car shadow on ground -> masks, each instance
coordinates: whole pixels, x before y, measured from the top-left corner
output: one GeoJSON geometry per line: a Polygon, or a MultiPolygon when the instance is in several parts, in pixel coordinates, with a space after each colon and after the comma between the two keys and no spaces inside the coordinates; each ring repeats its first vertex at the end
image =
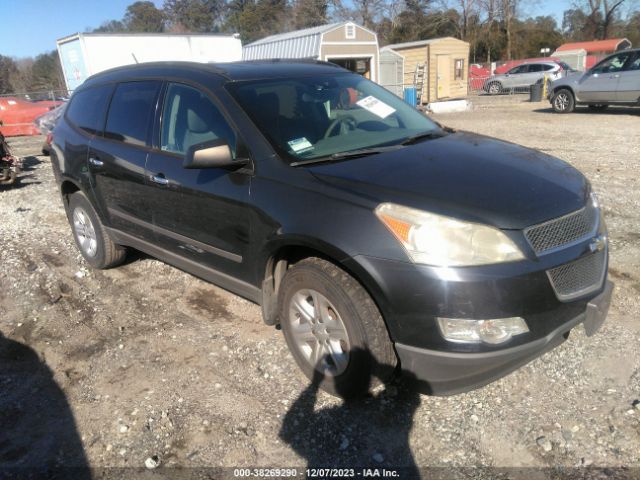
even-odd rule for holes
{"type": "MultiPolygon", "coordinates": [[[[573,112],[568,115],[584,114],[605,116],[608,115],[640,115],[640,108],[634,107],[617,107],[613,106],[601,111],[597,111],[591,110],[587,107],[577,106],[573,112]]],[[[534,113],[555,113],[552,107],[533,109],[534,113]]]]}
{"type": "MultiPolygon", "coordinates": [[[[419,478],[419,473],[409,443],[409,434],[413,425],[414,414],[420,403],[420,395],[416,389],[411,387],[409,379],[386,386],[385,390],[372,396],[355,400],[345,399],[337,386],[338,393],[345,401],[340,405],[317,409],[319,386],[324,379],[323,374],[316,370],[313,380],[292,405],[284,417],[279,437],[290,446],[295,452],[306,460],[308,469],[328,468],[347,469],[338,476],[350,476],[348,469],[356,469],[354,476],[361,476],[362,469],[398,469],[401,478],[419,478]]],[[[366,356],[373,360],[368,350],[351,350],[352,361],[355,356],[366,356]]],[[[317,471],[308,474],[316,477],[317,471]]]]}
{"type": "Polygon", "coordinates": [[[91,479],[86,457],[71,409],[63,392],[54,380],[52,372],[38,356],[36,352],[28,346],[5,337],[0,332],[0,478],[60,478],[91,479]]]}

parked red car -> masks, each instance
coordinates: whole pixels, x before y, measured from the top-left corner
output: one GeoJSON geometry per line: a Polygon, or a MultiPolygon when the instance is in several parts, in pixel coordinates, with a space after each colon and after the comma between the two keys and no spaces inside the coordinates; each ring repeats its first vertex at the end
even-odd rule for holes
{"type": "Polygon", "coordinates": [[[55,101],[46,101],[32,102],[16,97],[2,97],[0,100],[0,121],[2,124],[0,131],[5,137],[25,135],[39,135],[40,132],[33,122],[36,118],[61,104],[63,102],[55,101]]]}

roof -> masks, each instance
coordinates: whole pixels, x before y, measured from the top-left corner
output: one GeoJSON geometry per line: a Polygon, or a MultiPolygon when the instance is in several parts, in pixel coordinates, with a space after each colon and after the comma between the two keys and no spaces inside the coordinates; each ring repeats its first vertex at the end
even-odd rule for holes
{"type": "Polygon", "coordinates": [[[318,58],[323,34],[336,29],[347,24],[352,24],[375,35],[375,33],[361,26],[349,21],[344,21],[280,34],[272,35],[243,46],[243,60],[249,60],[279,58],[318,58]]]}
{"type": "Polygon", "coordinates": [[[299,60],[295,61],[261,60],[257,61],[231,62],[227,63],[207,63],[176,61],[143,63],[118,67],[98,73],[90,77],[83,83],[81,88],[94,83],[121,81],[139,77],[154,78],[183,77],[187,79],[212,78],[207,75],[218,75],[229,81],[239,81],[257,79],[282,78],[293,76],[332,74],[349,71],[329,62],[299,60]]]}
{"type": "Polygon", "coordinates": [[[621,49],[630,48],[632,43],[626,38],[617,38],[619,39],[595,40],[597,41],[579,42],[567,43],[560,46],[555,50],[558,52],[569,50],[575,50],[584,49],[587,53],[604,52],[614,52],[621,49]]]}
{"type": "Polygon", "coordinates": [[[424,40],[408,42],[386,45],[385,48],[398,49],[415,47],[424,46],[439,42],[445,40],[454,40],[459,42],[468,43],[454,37],[441,37],[424,40]]]}
{"type": "Polygon", "coordinates": [[[58,44],[62,43],[82,37],[161,37],[165,36],[174,37],[225,37],[240,38],[238,33],[229,34],[223,33],[196,32],[190,33],[162,32],[89,32],[83,33],[80,32],[68,35],[57,40],[58,44]]]}

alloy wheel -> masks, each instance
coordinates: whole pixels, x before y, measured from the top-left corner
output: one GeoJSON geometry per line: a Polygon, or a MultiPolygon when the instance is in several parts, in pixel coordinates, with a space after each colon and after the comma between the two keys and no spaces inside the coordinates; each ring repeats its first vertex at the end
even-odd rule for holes
{"type": "Polygon", "coordinates": [[[291,331],[295,346],[310,365],[327,375],[336,376],[344,372],[349,364],[349,355],[350,345],[348,333],[339,313],[332,303],[323,294],[311,289],[301,289],[292,296],[289,308],[289,320],[291,327],[291,331]]]}
{"type": "Polygon", "coordinates": [[[88,215],[84,209],[80,207],[75,207],[73,214],[73,221],[74,231],[80,247],[85,254],[93,258],[97,253],[97,241],[95,229],[88,215]]]}

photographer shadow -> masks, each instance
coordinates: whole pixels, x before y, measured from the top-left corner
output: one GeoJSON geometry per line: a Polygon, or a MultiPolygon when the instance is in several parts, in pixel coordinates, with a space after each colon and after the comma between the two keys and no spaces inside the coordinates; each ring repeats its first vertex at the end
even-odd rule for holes
{"type": "Polygon", "coordinates": [[[86,457],[73,415],[64,393],[54,380],[52,372],[40,359],[34,350],[28,346],[5,337],[0,332],[0,478],[41,478],[54,479],[71,478],[84,480],[91,478],[86,457]]]}
{"type": "MultiPolygon", "coordinates": [[[[409,387],[411,379],[398,385],[388,383],[383,391],[358,399],[351,399],[346,388],[341,390],[340,385],[335,383],[336,393],[344,400],[342,404],[320,409],[316,408],[320,386],[325,379],[324,374],[316,368],[311,383],[299,396],[285,415],[280,432],[280,438],[293,448],[295,452],[306,460],[308,469],[328,468],[345,469],[355,469],[355,477],[364,469],[397,470],[400,478],[421,478],[408,442],[415,412],[420,404],[420,395],[415,388],[409,387]]],[[[374,366],[371,371],[384,371],[389,366],[377,365],[369,350],[355,349],[350,352],[351,361],[370,360],[374,366]]],[[[370,386],[375,378],[371,375],[365,379],[370,386]]],[[[342,472],[346,477],[350,474],[342,472]]]]}

